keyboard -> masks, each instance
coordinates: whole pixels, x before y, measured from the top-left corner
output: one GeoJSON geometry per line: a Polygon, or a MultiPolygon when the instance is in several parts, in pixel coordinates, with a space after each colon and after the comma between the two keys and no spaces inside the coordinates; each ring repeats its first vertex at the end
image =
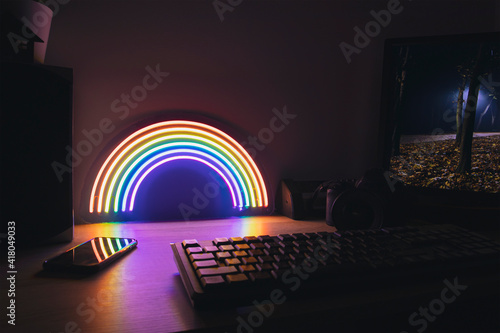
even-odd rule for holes
{"type": "Polygon", "coordinates": [[[194,307],[202,307],[251,305],[253,300],[267,298],[273,293],[287,291],[287,297],[313,297],[365,288],[420,283],[428,278],[442,281],[445,274],[482,274],[486,272],[499,272],[500,244],[482,235],[453,225],[420,226],[390,227],[377,230],[361,230],[252,236],[240,237],[223,237],[205,241],[190,239],[171,244],[175,261],[185,288],[194,307]]]}

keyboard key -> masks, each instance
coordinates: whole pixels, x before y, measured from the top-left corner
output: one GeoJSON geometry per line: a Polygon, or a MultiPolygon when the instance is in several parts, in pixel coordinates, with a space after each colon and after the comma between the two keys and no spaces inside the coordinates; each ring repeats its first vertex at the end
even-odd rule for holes
{"type": "Polygon", "coordinates": [[[203,249],[200,247],[189,247],[186,249],[186,253],[190,254],[199,253],[203,253],[203,249]]]}
{"type": "Polygon", "coordinates": [[[314,240],[320,237],[317,233],[305,233],[305,234],[308,238],[309,239],[314,240]]]}
{"type": "Polygon", "coordinates": [[[270,281],[272,277],[268,272],[267,272],[261,271],[263,272],[253,272],[248,274],[251,281],[256,282],[261,282],[270,281]]]}
{"type": "Polygon", "coordinates": [[[218,265],[216,261],[214,260],[204,260],[200,261],[197,261],[193,262],[193,266],[195,269],[213,267],[217,267],[218,265]]]}
{"type": "Polygon", "coordinates": [[[243,257],[248,256],[248,253],[245,251],[233,251],[232,253],[234,257],[243,257]]]}
{"type": "Polygon", "coordinates": [[[195,239],[191,239],[187,240],[184,240],[182,243],[183,248],[194,247],[200,247],[197,240],[195,239]]]}
{"type": "Polygon", "coordinates": [[[264,255],[266,256],[260,256],[259,255],[258,260],[260,263],[273,262],[275,261],[274,258],[268,255],[264,255]]]}
{"type": "Polygon", "coordinates": [[[212,253],[197,253],[189,255],[189,257],[191,261],[203,260],[207,260],[214,259],[214,257],[212,253]]]}
{"type": "Polygon", "coordinates": [[[283,247],[279,249],[279,252],[282,254],[286,255],[292,253],[296,253],[293,247],[283,247]]]}
{"type": "Polygon", "coordinates": [[[279,243],[273,242],[267,242],[269,243],[265,243],[265,247],[268,249],[276,248],[280,248],[281,246],[280,247],[279,243]]]}
{"type": "Polygon", "coordinates": [[[215,238],[213,242],[213,244],[217,246],[226,245],[230,244],[230,243],[228,239],[229,238],[215,238]]]}
{"type": "Polygon", "coordinates": [[[229,239],[229,240],[232,244],[245,243],[245,240],[241,237],[232,237],[230,238],[229,239]]]}
{"type": "Polygon", "coordinates": [[[236,244],[235,247],[236,250],[249,250],[250,248],[251,247],[247,244],[243,243],[244,244],[236,244]]]}
{"type": "Polygon", "coordinates": [[[241,273],[239,274],[231,274],[226,276],[227,282],[231,285],[246,285],[249,281],[248,277],[245,274],[241,273]]]}
{"type": "Polygon", "coordinates": [[[293,242],[291,241],[295,240],[295,236],[294,238],[292,235],[288,234],[279,234],[277,237],[282,241],[293,242]]]}
{"type": "Polygon", "coordinates": [[[257,242],[255,243],[251,243],[250,246],[251,249],[262,249],[266,248],[264,244],[264,243],[257,242]]]}
{"type": "Polygon", "coordinates": [[[254,257],[265,255],[265,253],[260,249],[256,249],[254,250],[248,250],[247,253],[251,256],[256,256],[254,257]]]}
{"type": "Polygon", "coordinates": [[[258,261],[256,257],[242,257],[241,260],[244,264],[254,264],[258,263],[258,261]]]}
{"type": "Polygon", "coordinates": [[[242,265],[238,266],[238,268],[239,269],[241,273],[247,273],[251,272],[256,271],[255,267],[252,265],[242,265]]]}
{"type": "Polygon", "coordinates": [[[236,273],[238,272],[235,266],[222,266],[224,267],[207,268],[199,269],[198,268],[197,273],[199,277],[208,276],[224,275],[229,274],[236,273]]]}
{"type": "Polygon", "coordinates": [[[269,242],[270,242],[274,241],[272,237],[268,235],[262,235],[257,237],[260,241],[264,243],[269,242]]]}
{"type": "Polygon", "coordinates": [[[292,246],[297,247],[298,247],[305,246],[303,247],[310,245],[307,243],[307,239],[305,240],[296,240],[292,242],[292,246]]]}
{"type": "Polygon", "coordinates": [[[281,254],[280,249],[278,248],[272,248],[270,249],[265,249],[263,250],[266,255],[272,256],[277,254],[281,254]]]}
{"type": "Polygon", "coordinates": [[[306,245],[301,245],[299,246],[294,246],[293,248],[293,252],[290,253],[301,254],[302,254],[310,252],[310,247],[306,245]]]}
{"type": "Polygon", "coordinates": [[[219,248],[220,251],[232,251],[234,250],[234,246],[232,245],[220,245],[219,248]]]}
{"type": "Polygon", "coordinates": [[[293,233],[292,235],[295,240],[306,240],[310,238],[305,234],[301,233],[293,233]]]}
{"type": "Polygon", "coordinates": [[[227,258],[231,258],[233,257],[231,253],[229,252],[218,252],[216,253],[216,257],[218,260],[222,260],[222,261],[227,258]]]}
{"type": "Polygon", "coordinates": [[[252,243],[256,243],[261,241],[255,236],[246,236],[245,238],[244,236],[244,241],[249,244],[252,243]]]}
{"type": "Polygon", "coordinates": [[[203,248],[204,252],[218,252],[219,250],[217,246],[213,246],[214,245],[210,246],[207,246],[203,248]]]}
{"type": "Polygon", "coordinates": [[[269,263],[262,263],[260,264],[256,264],[255,267],[256,267],[258,271],[269,271],[275,268],[269,263]]]}
{"type": "MultiPolygon", "coordinates": [[[[299,262],[299,263],[303,261],[306,257],[306,254],[301,252],[302,253],[293,253],[289,254],[290,260],[292,261],[299,262]]],[[[308,251],[307,253],[309,253],[308,251]]]]}
{"type": "Polygon", "coordinates": [[[294,245],[293,246],[293,241],[281,241],[279,243],[278,241],[278,245],[282,248],[287,247],[293,247],[294,245]]]}
{"type": "Polygon", "coordinates": [[[240,265],[241,263],[241,261],[237,258],[229,258],[224,260],[225,264],[229,266],[232,265],[240,265]]]}
{"type": "Polygon", "coordinates": [[[287,261],[279,261],[281,262],[276,262],[272,263],[272,265],[275,270],[286,269],[290,269],[291,267],[290,263],[287,261]]]}
{"type": "Polygon", "coordinates": [[[306,244],[310,247],[314,249],[315,248],[319,246],[321,246],[321,244],[319,242],[320,238],[319,238],[315,240],[313,240],[311,239],[306,241],[306,244]]]}
{"type": "Polygon", "coordinates": [[[290,257],[288,255],[282,254],[277,254],[272,257],[275,259],[273,260],[277,262],[288,261],[290,260],[290,257]]]}
{"type": "Polygon", "coordinates": [[[200,279],[200,280],[203,287],[209,290],[217,288],[225,285],[225,282],[222,276],[205,276],[200,279]]]}

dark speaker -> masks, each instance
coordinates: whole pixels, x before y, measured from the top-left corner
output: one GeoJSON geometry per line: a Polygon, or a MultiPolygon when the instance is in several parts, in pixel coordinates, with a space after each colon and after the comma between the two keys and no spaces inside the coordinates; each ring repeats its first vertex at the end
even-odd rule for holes
{"type": "Polygon", "coordinates": [[[322,181],[299,181],[288,179],[283,179],[281,182],[281,210],[282,214],[292,219],[298,220],[309,219],[325,218],[325,193],[317,191],[319,186],[324,182],[322,181]]]}
{"type": "Polygon", "coordinates": [[[8,235],[15,233],[15,241],[17,245],[25,246],[51,242],[71,241],[73,236],[72,180],[71,165],[65,165],[66,149],[72,145],[72,109],[73,69],[33,64],[1,62],[0,71],[0,117],[1,175],[0,192],[1,204],[0,217],[1,229],[8,235]],[[63,174],[57,172],[56,166],[63,166],[67,172],[63,174]]]}

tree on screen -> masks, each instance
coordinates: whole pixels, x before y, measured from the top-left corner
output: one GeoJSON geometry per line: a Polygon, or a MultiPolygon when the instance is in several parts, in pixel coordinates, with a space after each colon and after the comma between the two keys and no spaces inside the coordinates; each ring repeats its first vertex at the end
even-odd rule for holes
{"type": "Polygon", "coordinates": [[[458,88],[458,95],[456,103],[457,103],[456,114],[456,126],[457,130],[455,142],[455,146],[459,146],[461,142],[462,132],[463,126],[462,128],[463,120],[463,112],[464,94],[467,82],[470,78],[472,73],[471,69],[468,66],[460,65],[456,67],[461,80],[461,82],[458,88]]]}
{"type": "MultiPolygon", "coordinates": [[[[457,140],[460,138],[460,158],[457,169],[458,173],[465,173],[471,170],[472,162],[472,146],[479,93],[482,83],[484,83],[482,76],[489,74],[498,69],[498,50],[494,49],[499,47],[496,43],[495,45],[481,43],[477,51],[476,60],[472,72],[466,104],[463,113],[463,121],[461,125],[457,130],[457,140]],[[459,138],[458,134],[460,130],[462,132],[459,138]]],[[[488,87],[493,96],[490,102],[483,111],[478,122],[479,123],[490,108],[491,104],[495,98],[495,92],[492,87],[488,87]]]]}
{"type": "Polygon", "coordinates": [[[397,83],[395,86],[394,97],[394,113],[396,116],[395,126],[392,140],[393,144],[392,155],[396,156],[400,155],[401,124],[402,110],[401,110],[403,103],[406,77],[407,73],[407,64],[409,56],[409,46],[405,46],[400,48],[399,53],[399,59],[401,59],[399,63],[396,71],[396,75],[395,79],[397,83]]]}
{"type": "Polygon", "coordinates": [[[483,72],[483,70],[486,54],[484,45],[481,42],[477,54],[477,60],[473,70],[468,93],[467,100],[464,112],[464,117],[462,125],[462,133],[460,143],[460,160],[456,171],[460,173],[465,173],[471,170],[472,145],[475,119],[480,86],[481,85],[480,76],[483,72]]]}

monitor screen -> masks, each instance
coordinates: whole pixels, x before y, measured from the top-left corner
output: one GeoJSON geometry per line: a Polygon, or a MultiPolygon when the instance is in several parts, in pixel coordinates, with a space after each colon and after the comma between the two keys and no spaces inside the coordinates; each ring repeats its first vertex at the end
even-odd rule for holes
{"type": "Polygon", "coordinates": [[[431,191],[491,194],[496,197],[500,190],[500,32],[493,33],[392,39],[386,41],[384,55],[384,75],[382,101],[384,167],[408,188],[423,189],[431,191]]]}

